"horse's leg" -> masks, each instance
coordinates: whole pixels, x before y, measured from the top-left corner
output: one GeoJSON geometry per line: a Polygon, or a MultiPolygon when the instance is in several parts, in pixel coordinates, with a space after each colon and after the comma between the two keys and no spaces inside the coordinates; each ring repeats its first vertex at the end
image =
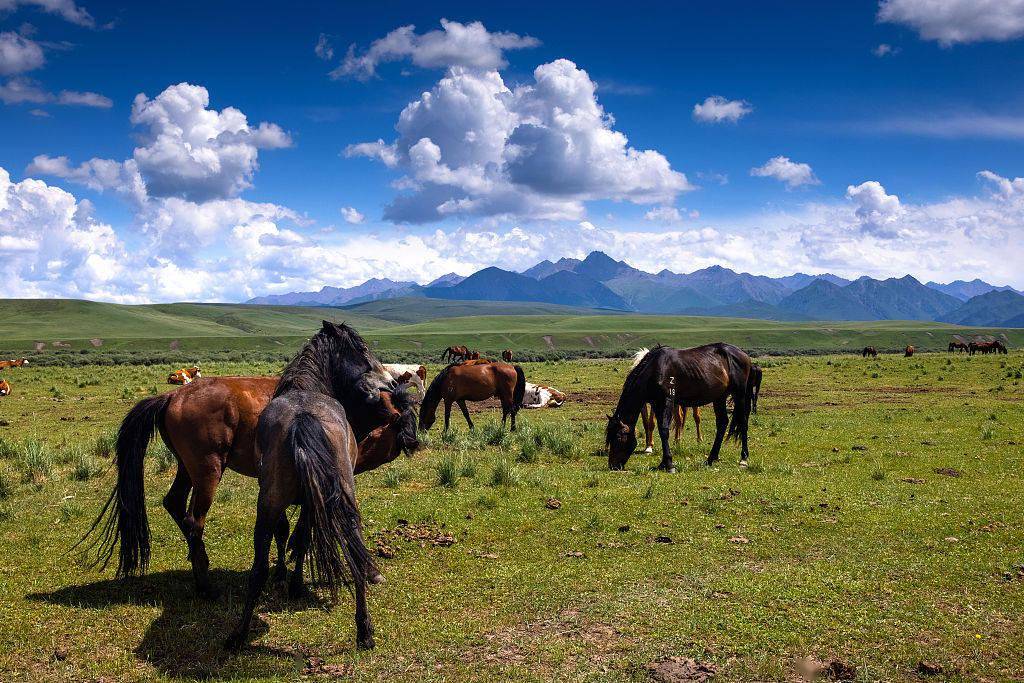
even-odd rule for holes
{"type": "Polygon", "coordinates": [[[728,419],[728,413],[725,396],[713,402],[716,419],[716,437],[707,461],[708,466],[715,464],[719,456],[719,452],[726,432],[728,419]]]}
{"type": "Polygon", "coordinates": [[[685,422],[687,413],[687,409],[685,406],[677,405],[673,414],[674,432],[674,442],[678,443],[685,432],[685,422]]]}
{"type": "Polygon", "coordinates": [[[653,453],[653,439],[655,428],[655,422],[653,412],[650,404],[644,403],[641,410],[643,426],[645,431],[645,442],[646,444],[645,453],[653,453]]]}
{"type": "Polygon", "coordinates": [[[163,500],[163,506],[180,529],[187,544],[188,542],[191,528],[186,519],[188,495],[192,487],[191,479],[184,465],[179,460],[177,471],[171,486],[163,500]]]}
{"type": "Polygon", "coordinates": [[[673,464],[669,443],[669,436],[672,417],[672,411],[674,411],[674,406],[670,397],[660,397],[653,407],[653,411],[661,418],[658,421],[658,429],[662,447],[663,456],[658,468],[669,473],[675,473],[676,469],[673,464]]]}
{"type": "Polygon", "coordinates": [[[282,500],[272,500],[261,491],[254,531],[254,556],[249,578],[248,587],[242,618],[225,645],[226,649],[237,650],[247,639],[254,610],[269,573],[269,554],[271,541],[280,519],[285,513],[287,503],[282,500]]]}
{"type": "Polygon", "coordinates": [[[451,408],[452,401],[446,397],[444,401],[445,405],[444,407],[445,415],[444,414],[445,419],[444,432],[447,432],[449,428],[451,408]]]}
{"type": "Polygon", "coordinates": [[[504,397],[500,397],[501,406],[502,410],[502,428],[504,431],[509,413],[508,407],[504,399],[504,397]]]}
{"type": "Polygon", "coordinates": [[[203,469],[202,476],[193,479],[194,488],[186,520],[190,525],[189,540],[189,558],[192,564],[197,591],[203,597],[214,599],[220,594],[212,584],[209,577],[209,560],[203,539],[206,517],[213,502],[216,489],[223,474],[219,466],[209,466],[203,469]]]}
{"type": "Polygon", "coordinates": [[[288,584],[288,594],[291,599],[299,599],[307,596],[309,592],[303,581],[303,571],[305,557],[310,541],[309,515],[305,506],[300,509],[299,517],[296,523],[291,541],[292,545],[292,552],[295,563],[295,567],[288,584]]]}
{"type": "MultiPolygon", "coordinates": [[[[465,418],[470,430],[474,429],[474,425],[471,419],[466,403],[464,399],[459,399],[457,403],[461,410],[465,418]]],[[[504,425],[504,419],[503,421],[503,427],[504,425]]]]}
{"type": "Polygon", "coordinates": [[[700,406],[693,406],[693,417],[695,426],[697,441],[702,443],[702,438],[700,426],[700,406]]]}
{"type": "Polygon", "coordinates": [[[510,408],[511,424],[511,431],[514,432],[516,431],[516,423],[517,415],[519,410],[519,406],[514,405],[514,401],[509,400],[512,404],[510,408]]]}
{"type": "Polygon", "coordinates": [[[289,522],[286,511],[282,515],[275,529],[274,535],[277,551],[277,560],[273,577],[273,583],[285,583],[287,579],[287,559],[286,554],[289,531],[289,522]]]}

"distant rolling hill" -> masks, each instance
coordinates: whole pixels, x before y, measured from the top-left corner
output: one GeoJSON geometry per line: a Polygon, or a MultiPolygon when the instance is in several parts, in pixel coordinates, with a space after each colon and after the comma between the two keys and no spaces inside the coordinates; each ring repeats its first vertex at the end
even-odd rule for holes
{"type": "Polygon", "coordinates": [[[973,297],[958,308],[942,316],[940,320],[962,325],[1019,327],[1024,326],[1024,297],[1014,291],[991,291],[985,294],[973,297]]]}
{"type": "Polygon", "coordinates": [[[536,302],[438,300],[421,298],[405,297],[378,301],[344,307],[340,310],[395,323],[414,323],[460,317],[481,316],[581,316],[608,315],[607,311],[536,302]]]}

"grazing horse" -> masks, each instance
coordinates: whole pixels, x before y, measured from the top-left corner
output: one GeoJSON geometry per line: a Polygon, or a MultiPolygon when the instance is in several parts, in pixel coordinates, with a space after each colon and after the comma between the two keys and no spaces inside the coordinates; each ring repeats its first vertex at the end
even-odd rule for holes
{"type": "Polygon", "coordinates": [[[395,381],[399,383],[411,383],[416,386],[421,396],[425,390],[426,369],[423,365],[409,364],[383,364],[384,368],[395,381]]]}
{"type": "Polygon", "coordinates": [[[511,363],[513,359],[513,354],[510,349],[506,349],[501,352],[501,357],[504,362],[511,363]]]}
{"type": "Polygon", "coordinates": [[[479,351],[474,350],[469,352],[466,356],[465,360],[469,361],[482,360],[487,360],[481,358],[479,351]]]}
{"type": "Polygon", "coordinates": [[[180,369],[169,374],[167,380],[168,384],[183,385],[190,384],[193,380],[202,376],[199,367],[193,366],[194,367],[180,369]]]}
{"type": "MultiPolygon", "coordinates": [[[[116,447],[117,485],[91,531],[95,530],[110,511],[100,538],[93,542],[96,550],[95,563],[105,568],[120,540],[118,577],[144,572],[150,555],[149,525],[144,502],[143,459],[154,432],[158,430],[167,448],[174,454],[178,464],[175,479],[163,500],[164,507],[181,530],[188,545],[197,592],[206,598],[218,594],[208,575],[209,561],[203,540],[206,519],[225,469],[231,469],[245,476],[258,477],[259,460],[254,443],[258,418],[276,391],[279,380],[275,377],[213,377],[137,403],[121,422],[116,447]]],[[[348,417],[359,440],[360,454],[367,450],[367,462],[358,462],[356,470],[362,472],[394,459],[401,452],[412,453],[419,445],[415,437],[416,414],[413,400],[401,387],[387,391],[389,379],[381,369],[368,382],[365,376],[377,361],[367,351],[365,363],[357,355],[346,381],[382,388],[380,406],[369,410],[358,401],[346,399],[348,417]],[[390,443],[389,460],[380,460],[381,440],[390,443]],[[385,432],[374,432],[384,425],[385,432]]],[[[283,582],[286,578],[285,555],[288,527],[286,519],[277,530],[278,560],[275,579],[283,582]]],[[[302,594],[302,571],[295,571],[288,589],[293,595],[302,594]]]]}
{"type": "Polygon", "coordinates": [[[361,339],[349,328],[326,322],[284,370],[273,398],[259,417],[256,436],[260,486],[254,535],[254,556],[241,620],[228,639],[226,649],[236,650],[247,640],[254,611],[268,575],[270,543],[289,506],[299,505],[301,510],[292,541],[296,567],[301,567],[308,554],[311,580],[319,581],[336,601],[339,584],[355,586],[357,645],[361,648],[374,648],[373,627],[366,603],[367,583],[380,575],[362,537],[362,523],[356,499],[354,475],[358,456],[357,439],[342,401],[376,407],[382,401],[376,379],[352,381],[353,375],[372,374],[378,369],[361,339]],[[362,363],[352,363],[358,355],[362,357],[362,363]]]}
{"type": "Polygon", "coordinates": [[[463,345],[459,346],[450,346],[442,352],[441,359],[442,361],[446,360],[450,363],[454,363],[466,360],[469,356],[469,352],[467,347],[463,345]]]}
{"type": "Polygon", "coordinates": [[[986,355],[992,353],[1009,353],[1005,346],[1000,341],[996,340],[992,341],[970,342],[969,346],[969,354],[981,353],[986,355]]]}
{"type": "Polygon", "coordinates": [[[951,341],[948,346],[948,352],[956,351],[958,354],[969,350],[969,345],[966,343],[958,341],[951,341]]]}
{"type": "Polygon", "coordinates": [[[872,346],[865,346],[862,352],[862,357],[866,358],[866,357],[870,356],[876,358],[877,358],[878,354],[876,347],[872,346]]]}
{"type": "Polygon", "coordinates": [[[554,408],[560,407],[566,399],[566,395],[552,387],[532,384],[528,382],[525,385],[524,397],[522,407],[527,409],[554,408]]]}
{"type": "Polygon", "coordinates": [[[0,360],[0,369],[3,369],[15,367],[21,367],[29,364],[29,360],[24,358],[19,359],[5,360],[0,360]]]}
{"type": "Polygon", "coordinates": [[[429,430],[435,422],[438,404],[443,400],[445,405],[445,418],[444,431],[448,431],[452,403],[458,404],[470,428],[474,427],[465,401],[482,401],[492,397],[500,398],[502,408],[502,426],[511,415],[511,430],[515,431],[517,414],[525,395],[525,374],[521,366],[488,362],[484,363],[450,365],[440,372],[431,383],[422,399],[419,424],[421,429],[429,430]]]}
{"type": "Polygon", "coordinates": [[[911,345],[907,345],[905,348],[905,354],[904,352],[905,357],[912,357],[915,352],[915,347],[911,345]]]}
{"type": "Polygon", "coordinates": [[[646,354],[627,376],[619,401],[613,414],[608,416],[606,443],[609,449],[609,469],[622,469],[636,448],[636,424],[644,405],[650,403],[659,419],[659,429],[663,454],[659,468],[675,473],[669,446],[669,427],[675,405],[693,407],[713,403],[716,416],[716,437],[707,461],[709,465],[716,461],[728,426],[729,437],[741,439],[741,465],[748,459],[747,434],[751,397],[749,379],[751,364],[750,357],[732,344],[716,343],[688,349],[677,349],[661,346],[656,347],[646,354]],[[735,406],[731,422],[728,419],[727,400],[731,396],[735,406]]]}
{"type": "Polygon", "coordinates": [[[5,379],[0,379],[0,397],[10,395],[11,391],[10,385],[5,379]]]}
{"type": "Polygon", "coordinates": [[[997,340],[993,343],[996,347],[996,352],[1004,355],[1008,354],[1008,350],[1005,344],[997,340]]]}

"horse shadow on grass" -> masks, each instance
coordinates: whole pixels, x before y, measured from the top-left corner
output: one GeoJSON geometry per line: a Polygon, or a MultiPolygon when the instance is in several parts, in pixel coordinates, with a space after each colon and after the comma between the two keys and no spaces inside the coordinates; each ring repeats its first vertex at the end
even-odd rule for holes
{"type": "MultiPolygon", "coordinates": [[[[252,675],[256,667],[260,676],[298,677],[308,654],[299,647],[248,645],[237,656],[224,652],[223,645],[240,616],[248,572],[211,570],[211,578],[224,592],[218,600],[206,600],[196,597],[191,571],[174,570],[120,580],[110,579],[27,595],[26,599],[79,609],[101,610],[116,606],[160,607],[163,611],[149,626],[134,652],[138,659],[150,664],[166,675],[177,678],[199,679],[232,675],[252,675]]],[[[300,600],[288,600],[277,586],[268,583],[260,608],[263,613],[323,609],[325,604],[313,597],[300,600]]],[[[257,639],[268,630],[266,622],[257,615],[253,623],[251,639],[257,639]]]]}

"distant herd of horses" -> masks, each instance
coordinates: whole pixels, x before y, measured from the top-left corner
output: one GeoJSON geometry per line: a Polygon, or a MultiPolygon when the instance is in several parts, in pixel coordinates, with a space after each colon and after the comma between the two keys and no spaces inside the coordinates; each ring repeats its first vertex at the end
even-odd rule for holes
{"type": "MultiPolygon", "coordinates": [[[[356,643],[361,649],[374,647],[374,629],[367,605],[367,586],[384,580],[364,540],[354,477],[420,449],[418,431],[433,427],[439,405],[444,404],[444,429],[448,430],[452,405],[458,406],[470,428],[474,426],[466,403],[496,398],[502,408],[502,425],[515,430],[520,407],[561,406],[566,396],[553,388],[527,383],[524,371],[507,348],[496,361],[460,345],[442,352],[448,363],[425,387],[426,369],[421,365],[381,364],[354,328],[325,321],[278,377],[202,376],[198,365],[171,373],[168,382],[182,385],[173,391],[141,400],[129,410],[118,430],[115,451],[116,483],[102,510],[79,544],[101,570],[116,559],[118,578],[144,573],[150,564],[151,542],[144,490],[144,455],[157,432],[179,465],[162,505],[183,534],[197,592],[212,599],[220,593],[211,580],[204,536],[207,517],[223,474],[228,469],[257,480],[259,489],[253,540],[253,559],[241,618],[224,645],[234,652],[248,641],[252,618],[270,572],[269,559],[272,541],[277,548],[273,577],[294,598],[309,594],[304,572],[336,600],[339,589],[348,586],[355,598],[356,643]],[[292,529],[285,511],[294,504],[300,508],[292,529]]],[[[756,412],[764,372],[743,350],[724,342],[683,349],[660,346],[638,351],[604,431],[609,469],[622,470],[638,447],[637,424],[644,424],[647,452],[653,452],[655,432],[661,442],[660,470],[676,472],[668,439],[673,425],[678,442],[690,410],[700,442],[700,406],[713,405],[716,432],[706,463],[715,463],[726,438],[740,442],[740,465],[747,465],[749,416],[756,412]]],[[[2,361],[0,367],[17,367],[28,361],[2,361]]],[[[863,356],[877,356],[877,350],[866,346],[863,356]]],[[[990,347],[971,343],[971,353],[990,347]]]]}

